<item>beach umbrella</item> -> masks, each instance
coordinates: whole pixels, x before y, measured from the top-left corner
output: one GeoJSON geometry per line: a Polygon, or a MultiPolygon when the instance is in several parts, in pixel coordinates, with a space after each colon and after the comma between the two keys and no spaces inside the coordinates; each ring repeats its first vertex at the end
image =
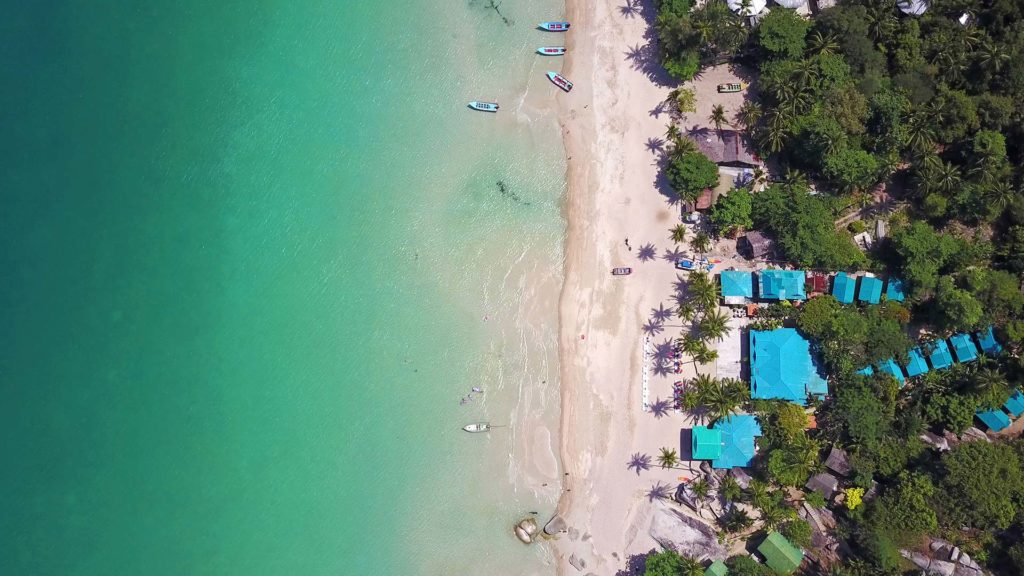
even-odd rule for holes
{"type": "Polygon", "coordinates": [[[766,8],[766,0],[726,0],[727,4],[731,10],[742,15],[751,16],[761,13],[766,8]]]}
{"type": "Polygon", "coordinates": [[[806,5],[806,0],[774,0],[777,4],[783,7],[791,9],[796,9],[802,7],[806,5]]]}
{"type": "Polygon", "coordinates": [[[908,15],[920,16],[929,8],[929,0],[899,0],[897,3],[898,8],[904,13],[908,15]]]}

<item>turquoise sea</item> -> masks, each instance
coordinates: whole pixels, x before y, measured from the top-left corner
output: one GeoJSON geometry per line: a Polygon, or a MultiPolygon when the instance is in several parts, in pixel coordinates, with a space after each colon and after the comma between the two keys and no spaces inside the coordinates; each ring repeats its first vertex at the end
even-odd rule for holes
{"type": "Polygon", "coordinates": [[[550,514],[558,494],[556,301],[562,267],[564,159],[553,105],[557,96],[542,74],[560,64],[531,54],[535,46],[552,41],[532,25],[563,14],[557,0],[502,2],[497,14],[485,0],[399,2],[239,0],[157,2],[47,0],[5,4],[0,50],[0,392],[0,575],[405,575],[554,573],[544,547],[520,545],[511,535],[511,523],[530,512],[550,514]],[[509,425],[481,438],[458,428],[478,418],[509,425]],[[464,102],[494,97],[503,104],[499,116],[470,112],[464,102]],[[486,390],[464,406],[458,402],[474,385],[486,390]]]}

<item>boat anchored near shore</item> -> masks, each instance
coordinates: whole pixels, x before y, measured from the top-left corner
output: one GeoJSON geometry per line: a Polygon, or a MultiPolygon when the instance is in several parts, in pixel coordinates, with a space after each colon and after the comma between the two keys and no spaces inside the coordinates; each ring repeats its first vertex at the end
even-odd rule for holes
{"type": "Polygon", "coordinates": [[[462,429],[467,432],[474,433],[487,432],[493,427],[487,422],[478,422],[465,425],[462,429]]]}
{"type": "Polygon", "coordinates": [[[547,76],[551,82],[566,92],[570,92],[573,86],[572,82],[567,79],[559,74],[552,71],[547,72],[547,76]]]}
{"type": "Polygon", "coordinates": [[[570,27],[570,23],[566,21],[549,21],[547,22],[543,22],[539,24],[539,28],[544,30],[558,32],[562,32],[567,31],[570,27]]]}
{"type": "Polygon", "coordinates": [[[472,101],[467,105],[471,108],[480,111],[496,113],[498,111],[499,107],[498,103],[494,102],[472,101]]]}
{"type": "Polygon", "coordinates": [[[566,48],[560,46],[556,47],[552,46],[543,46],[537,48],[537,53],[548,56],[553,56],[564,55],[566,52],[566,48]]]}

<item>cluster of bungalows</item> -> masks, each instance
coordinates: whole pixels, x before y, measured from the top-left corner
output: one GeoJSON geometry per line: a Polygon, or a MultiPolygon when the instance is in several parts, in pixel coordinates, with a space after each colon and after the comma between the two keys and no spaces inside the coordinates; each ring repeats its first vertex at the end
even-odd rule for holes
{"type": "MultiPolygon", "coordinates": [[[[817,272],[772,269],[758,272],[727,270],[720,274],[722,300],[727,305],[742,305],[754,301],[805,300],[810,296],[827,293],[829,275],[817,272]]],[[[866,273],[860,276],[840,272],[832,276],[832,295],[842,304],[850,304],[856,301],[867,304],[879,304],[884,292],[886,299],[903,302],[905,298],[902,281],[895,278],[889,279],[887,284],[873,275],[866,273]]]]}
{"type": "MultiPolygon", "coordinates": [[[[979,350],[985,354],[996,357],[1003,349],[995,337],[993,327],[971,334],[958,333],[946,339],[939,339],[911,349],[908,353],[908,362],[901,367],[892,357],[876,365],[862,368],[858,373],[864,375],[873,375],[875,368],[894,377],[902,387],[908,378],[920,376],[930,371],[947,369],[955,363],[969,363],[978,360],[979,350]]],[[[1018,390],[1000,409],[979,411],[976,415],[980,421],[993,431],[997,432],[1009,426],[1012,418],[1016,418],[1024,414],[1024,395],[1018,390]]]]}

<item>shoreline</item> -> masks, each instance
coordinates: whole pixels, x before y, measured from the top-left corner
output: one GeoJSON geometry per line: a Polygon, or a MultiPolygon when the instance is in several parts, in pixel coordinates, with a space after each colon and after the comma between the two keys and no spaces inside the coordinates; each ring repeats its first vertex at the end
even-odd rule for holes
{"type": "MultiPolygon", "coordinates": [[[[574,91],[558,99],[558,114],[567,161],[567,191],[563,207],[566,223],[564,278],[559,303],[560,419],[560,457],[565,476],[556,512],[568,528],[553,543],[558,574],[612,575],[627,568],[630,557],[660,547],[648,533],[656,511],[645,495],[654,483],[676,485],[687,471],[652,468],[639,476],[625,466],[632,453],[654,454],[662,446],[676,447],[686,420],[678,417],[657,419],[642,410],[643,327],[651,310],[662,304],[672,307],[673,282],[678,278],[672,262],[660,256],[670,248],[668,229],[679,222],[679,211],[659,191],[658,151],[645,144],[663,137],[670,115],[662,109],[672,87],[659,75],[660,66],[648,62],[657,58],[646,36],[652,3],[642,4],[640,13],[625,15],[618,5],[566,0],[566,19],[572,22],[563,74],[575,83],[574,91]],[[641,263],[636,250],[645,245],[653,246],[659,258],[641,263]],[[610,269],[629,265],[635,272],[627,277],[612,277],[610,269]]],[[[671,397],[671,377],[652,382],[650,399],[671,397]]],[[[671,336],[671,329],[657,336],[659,342],[671,336]]]]}

